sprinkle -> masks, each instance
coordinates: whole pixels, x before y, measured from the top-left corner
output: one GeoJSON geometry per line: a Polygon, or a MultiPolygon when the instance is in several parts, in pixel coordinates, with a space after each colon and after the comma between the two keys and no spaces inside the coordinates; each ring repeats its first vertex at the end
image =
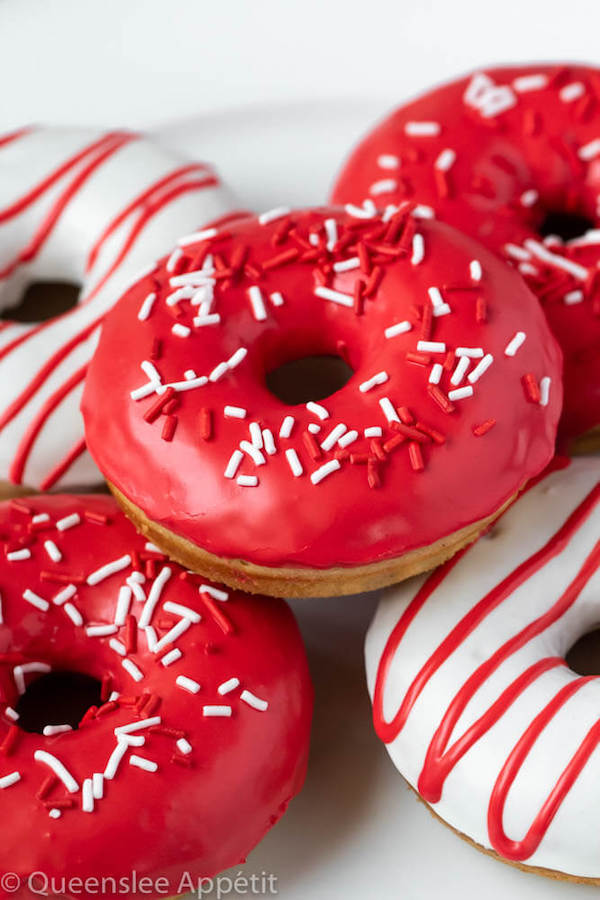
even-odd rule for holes
{"type": "Polygon", "coordinates": [[[377,210],[373,201],[368,199],[363,202],[362,206],[358,206],[350,203],[346,204],[344,208],[347,214],[354,218],[365,219],[373,218],[377,214],[377,210]]]}
{"type": "Polygon", "coordinates": [[[243,360],[246,356],[248,351],[246,347],[240,347],[234,353],[226,362],[227,367],[231,370],[237,367],[243,360]]]}
{"type": "Polygon", "coordinates": [[[39,524],[45,522],[49,522],[50,518],[49,514],[45,513],[40,513],[33,516],[31,520],[33,524],[39,524]]]}
{"type": "Polygon", "coordinates": [[[247,291],[251,304],[253,315],[256,321],[264,321],[267,317],[267,313],[262,293],[259,287],[253,284],[247,291]]]}
{"type": "Polygon", "coordinates": [[[184,738],[179,738],[176,742],[177,749],[186,756],[191,753],[193,748],[191,744],[184,738]]]}
{"type": "Polygon", "coordinates": [[[600,138],[598,138],[579,148],[578,154],[579,158],[585,161],[589,161],[600,154],[600,138]]]}
{"type": "Polygon", "coordinates": [[[239,698],[248,705],[259,711],[266,711],[268,707],[268,701],[263,700],[247,690],[243,690],[239,698]]]}
{"type": "Polygon", "coordinates": [[[171,331],[175,335],[184,338],[188,337],[191,333],[191,329],[187,326],[180,323],[175,323],[172,327],[171,331]]]}
{"type": "Polygon", "coordinates": [[[255,487],[259,485],[259,480],[257,476],[253,475],[241,475],[237,477],[236,482],[239,486],[246,487],[255,487]]]}
{"type": "Polygon", "coordinates": [[[343,434],[338,440],[338,444],[341,448],[345,448],[354,442],[358,439],[359,435],[358,431],[352,430],[343,434]]]}
{"type": "Polygon", "coordinates": [[[129,764],[133,766],[137,767],[145,771],[153,773],[158,770],[158,766],[156,762],[147,759],[139,756],[135,754],[132,754],[129,759],[129,764]]]}
{"type": "Polygon", "coordinates": [[[523,192],[520,197],[520,202],[523,207],[528,208],[532,207],[538,202],[539,198],[539,194],[537,190],[533,189],[530,189],[523,192]]]}
{"type": "Polygon", "coordinates": [[[240,449],[249,455],[257,467],[266,464],[265,458],[261,451],[252,443],[243,439],[240,443],[240,449]]]}
{"type": "Polygon", "coordinates": [[[44,612],[48,610],[50,606],[49,602],[32,591],[30,589],[26,589],[23,593],[23,598],[32,605],[40,610],[44,612]]]}
{"type": "Polygon", "coordinates": [[[462,399],[467,398],[472,396],[474,392],[472,386],[465,386],[448,392],[448,396],[449,400],[453,401],[462,399]]]}
{"type": "Polygon", "coordinates": [[[308,427],[308,431],[312,434],[314,435],[318,434],[321,430],[321,426],[315,423],[309,423],[308,427]]]}
{"type": "Polygon", "coordinates": [[[324,420],[328,419],[330,414],[326,408],[319,404],[310,400],[306,405],[306,409],[310,412],[317,416],[319,419],[324,420]]]}
{"type": "Polygon", "coordinates": [[[428,294],[433,307],[433,312],[434,316],[440,316],[448,314],[452,311],[450,307],[444,300],[438,287],[430,287],[428,290],[428,294]]]}
{"type": "Polygon", "coordinates": [[[21,776],[19,772],[16,771],[0,778],[0,789],[5,789],[13,785],[21,780],[21,776]]]}
{"type": "Polygon", "coordinates": [[[423,261],[425,253],[425,247],[423,235],[419,233],[414,233],[412,240],[412,250],[411,263],[413,266],[417,266],[423,261]]]}
{"type": "Polygon", "coordinates": [[[260,225],[264,225],[287,216],[290,212],[290,208],[284,206],[280,206],[267,211],[258,216],[258,221],[260,225]]]}
{"type": "Polygon", "coordinates": [[[172,571],[170,567],[164,566],[158,575],[154,580],[152,585],[145,605],[139,621],[139,627],[144,628],[151,624],[155,608],[159,601],[165,585],[172,575],[172,571]]]}
{"type": "Polygon", "coordinates": [[[229,599],[229,595],[227,591],[221,590],[214,587],[208,584],[202,583],[199,588],[199,591],[206,593],[210,596],[219,601],[224,602],[229,599]]]}
{"type": "Polygon", "coordinates": [[[531,75],[521,76],[515,79],[512,83],[513,87],[517,92],[521,93],[534,90],[539,90],[544,88],[547,86],[548,80],[546,76],[542,74],[533,74],[531,75]]]}
{"type": "Polygon", "coordinates": [[[317,286],[314,291],[315,295],[324,299],[329,300],[340,305],[352,308],[354,305],[354,300],[353,296],[322,286],[317,286]]]}
{"type": "Polygon", "coordinates": [[[44,548],[50,558],[53,562],[60,562],[62,559],[62,555],[59,549],[55,543],[51,540],[45,540],[44,543],[44,548]]]}
{"type": "Polygon", "coordinates": [[[116,633],[118,630],[117,625],[100,625],[88,626],[86,629],[86,635],[90,637],[102,637],[111,635],[116,633]]]}
{"type": "Polygon", "coordinates": [[[365,393],[377,386],[384,384],[389,380],[389,376],[387,372],[381,371],[359,385],[359,392],[365,393]]]}
{"type": "Polygon", "coordinates": [[[53,755],[43,750],[36,750],[34,753],[34,759],[39,762],[43,763],[48,766],[63,783],[69,793],[75,793],[79,790],[79,786],[77,782],[62,763],[53,755]]]}
{"type": "Polygon", "coordinates": [[[247,410],[241,407],[233,406],[224,406],[224,416],[229,418],[233,418],[244,419],[247,414],[247,410]]]}
{"type": "Polygon", "coordinates": [[[469,271],[472,281],[477,282],[481,282],[483,273],[481,264],[479,260],[475,259],[470,261],[469,267],[469,271]]]}
{"type": "Polygon", "coordinates": [[[201,688],[200,684],[188,677],[183,675],[179,675],[176,679],[175,683],[180,687],[185,690],[191,693],[195,694],[199,692],[201,688]]]}
{"type": "Polygon", "coordinates": [[[179,246],[186,246],[190,244],[202,242],[216,237],[218,233],[218,229],[215,227],[210,227],[180,238],[178,242],[179,246]]]}
{"type": "Polygon", "coordinates": [[[207,705],[203,707],[203,716],[208,717],[230,717],[232,714],[232,710],[231,706],[221,705],[207,705]]]}
{"type": "Polygon", "coordinates": [[[379,404],[388,422],[399,422],[400,420],[396,411],[391,401],[388,397],[384,397],[379,399],[379,404]]]}
{"type": "Polygon", "coordinates": [[[405,123],[404,130],[406,135],[413,136],[438,136],[441,132],[441,127],[438,122],[428,121],[410,121],[405,123]]]}
{"type": "Polygon", "coordinates": [[[473,427],[472,432],[477,437],[485,435],[489,431],[496,425],[496,420],[493,418],[491,418],[482,423],[473,427]]]}
{"type": "Polygon", "coordinates": [[[6,706],[4,710],[5,715],[12,721],[14,722],[18,720],[20,716],[12,707],[6,706]]]}
{"type": "Polygon", "coordinates": [[[118,559],[106,564],[90,574],[86,579],[86,583],[91,586],[95,585],[131,565],[131,556],[127,554],[118,559]]]}
{"type": "Polygon", "coordinates": [[[74,605],[69,602],[64,604],[63,608],[65,612],[73,623],[75,625],[79,627],[83,626],[83,618],[80,612],[74,605]]]}
{"type": "Polygon", "coordinates": [[[152,726],[160,725],[162,720],[160,716],[155,716],[118,726],[114,730],[114,734],[118,737],[121,735],[128,734],[147,728],[154,727],[152,726]]]}
{"type": "Polygon", "coordinates": [[[434,163],[434,167],[439,171],[447,172],[452,167],[456,159],[456,154],[454,150],[450,148],[442,150],[434,163]]]}
{"type": "Polygon", "coordinates": [[[109,642],[109,646],[117,653],[122,656],[125,656],[127,651],[125,645],[117,639],[113,638],[109,642]]]}
{"type": "Polygon", "coordinates": [[[23,694],[26,688],[25,681],[25,675],[32,672],[46,674],[51,671],[51,667],[47,664],[39,662],[33,662],[20,665],[14,667],[13,674],[16,686],[19,694],[23,694]]]}
{"type": "Polygon", "coordinates": [[[340,437],[347,432],[347,426],[341,422],[340,424],[336,425],[323,440],[320,445],[323,450],[328,451],[333,447],[340,437]]]}
{"type": "Polygon", "coordinates": [[[476,383],[479,379],[494,361],[493,355],[488,353],[481,360],[475,368],[468,374],[468,381],[472,384],[476,383]]]}
{"type": "Polygon", "coordinates": [[[527,398],[530,402],[539,404],[541,399],[540,389],[533,373],[529,372],[522,376],[522,384],[527,398]]]}
{"type": "Polygon", "coordinates": [[[270,429],[266,428],[262,430],[262,437],[263,445],[264,449],[268,455],[272,455],[276,454],[277,450],[274,439],[273,435],[270,429]]]}
{"type": "Polygon", "coordinates": [[[104,794],[104,774],[96,772],[92,776],[92,782],[93,798],[97,800],[102,799],[104,794]]]}
{"type": "Polygon", "coordinates": [[[121,626],[125,625],[126,618],[129,612],[132,594],[131,587],[125,585],[120,587],[117,602],[114,622],[116,626],[121,626]]]}
{"type": "Polygon", "coordinates": [[[209,380],[214,383],[220,379],[228,371],[229,367],[227,362],[221,362],[210,372],[209,376],[209,380]]]}
{"type": "Polygon", "coordinates": [[[372,426],[364,429],[364,436],[367,438],[382,437],[383,431],[381,427],[377,426],[372,426]]]}
{"type": "Polygon", "coordinates": [[[411,331],[413,326],[409,321],[405,320],[400,322],[385,329],[384,335],[388,339],[407,332],[411,331]]]}
{"type": "Polygon", "coordinates": [[[5,555],[8,561],[23,561],[31,557],[31,552],[28,548],[24,548],[24,549],[16,551],[9,552],[5,555]]]}
{"type": "Polygon", "coordinates": [[[337,272],[341,272],[350,271],[360,267],[360,261],[359,257],[354,257],[339,261],[338,261],[333,264],[333,269],[337,272]]]}
{"type": "Polygon", "coordinates": [[[285,304],[284,298],[280,292],[274,292],[269,295],[270,301],[274,307],[279,307],[285,304]]]}
{"type": "Polygon", "coordinates": [[[62,605],[72,598],[77,593],[77,589],[75,585],[69,584],[55,595],[52,599],[54,604],[58,606],[62,605]]]}
{"type": "Polygon", "coordinates": [[[147,295],[142,304],[139,310],[138,315],[138,320],[143,321],[147,320],[151,313],[154,304],[156,300],[156,295],[153,291],[147,295]]]}
{"type": "Polygon", "coordinates": [[[550,390],[551,384],[551,378],[548,376],[544,376],[540,381],[539,389],[540,393],[540,398],[539,402],[541,406],[547,406],[549,401],[550,390]]]}
{"type": "Polygon", "coordinates": [[[518,331],[510,341],[507,345],[504,351],[505,355],[510,357],[514,357],[517,351],[526,339],[526,335],[523,331],[518,331]]]}
{"type": "Polygon", "coordinates": [[[174,272],[176,268],[178,263],[183,256],[183,251],[178,247],[173,250],[166,263],[166,271],[170,273],[174,272]]]}
{"type": "Polygon", "coordinates": [[[573,290],[564,295],[563,300],[566,305],[574,305],[583,301],[584,295],[582,291],[578,290],[573,290]]]}
{"type": "Polygon", "coordinates": [[[288,414],[283,420],[282,424],[280,428],[279,435],[282,438],[289,438],[291,434],[295,421],[294,417],[288,414]]]}
{"type": "Polygon", "coordinates": [[[52,808],[49,812],[49,816],[54,819],[59,819],[62,815],[62,813],[60,809],[56,808],[52,808]]]}
{"type": "Polygon", "coordinates": [[[377,162],[378,166],[383,169],[397,169],[400,165],[400,160],[398,156],[390,154],[382,154],[378,157],[377,162]]]}
{"type": "Polygon", "coordinates": [[[113,751],[110,757],[103,773],[106,780],[112,780],[116,773],[119,765],[129,748],[129,743],[125,740],[118,740],[117,746],[113,751]]]}
{"type": "Polygon", "coordinates": [[[141,681],[144,677],[143,673],[136,665],[132,660],[128,659],[122,659],[122,665],[123,667],[133,679],[133,680],[137,682],[141,681]]]}
{"type": "Polygon", "coordinates": [[[162,608],[166,612],[181,616],[188,619],[192,622],[196,624],[201,621],[201,615],[188,607],[181,604],[170,601],[166,601],[162,608]]]}
{"type": "Polygon", "coordinates": [[[324,221],[324,226],[327,238],[327,242],[326,247],[329,252],[332,252],[338,241],[337,225],[336,220],[332,218],[329,218],[324,221]]]}
{"type": "Polygon", "coordinates": [[[301,476],[303,473],[303,467],[298,457],[297,452],[292,448],[290,448],[285,451],[285,455],[288,462],[290,468],[294,476],[297,477],[301,476]]]}
{"type": "Polygon", "coordinates": [[[531,255],[528,251],[521,247],[514,244],[508,243],[504,245],[504,249],[507,254],[508,255],[514,258],[522,261],[526,261],[531,259],[531,255]]]}
{"type": "Polygon", "coordinates": [[[462,381],[470,365],[470,358],[465,355],[460,357],[457,365],[450,379],[451,384],[458,386],[462,381]]]}
{"type": "Polygon", "coordinates": [[[207,326],[216,325],[221,322],[221,318],[219,313],[212,314],[202,315],[194,317],[193,322],[194,326],[199,327],[203,327],[207,326]]]}
{"type": "Polygon", "coordinates": [[[329,475],[341,468],[341,464],[337,458],[326,463],[311,473],[310,479],[313,484],[316,485],[329,475]]]}
{"type": "Polygon", "coordinates": [[[44,726],[43,731],[43,736],[54,736],[59,734],[68,732],[73,730],[71,725],[65,724],[60,725],[48,725],[44,726]]]}
{"type": "Polygon", "coordinates": [[[373,196],[378,196],[382,194],[394,192],[398,186],[396,179],[390,178],[382,179],[375,182],[370,186],[369,193],[373,196]]]}
{"type": "Polygon", "coordinates": [[[243,459],[243,454],[241,450],[237,449],[232,453],[224,473],[224,477],[230,479],[234,478],[243,459]]]}
{"type": "MultiPolygon", "coordinates": [[[[587,268],[561,256],[551,252],[541,243],[532,239],[526,239],[525,244],[526,248],[536,257],[547,264],[566,271],[578,280],[586,280],[588,276],[588,272],[587,268]]],[[[599,146],[598,151],[600,154],[600,138],[598,141],[599,146]]]]}
{"type": "Polygon", "coordinates": [[[417,351],[425,353],[446,353],[446,344],[443,342],[437,342],[431,341],[419,340],[417,344],[417,351]]]}
{"type": "Polygon", "coordinates": [[[163,656],[160,661],[163,666],[167,667],[182,657],[182,652],[178,648],[174,648],[163,656]]]}
{"type": "Polygon", "coordinates": [[[218,686],[217,690],[220,695],[225,695],[238,688],[240,684],[240,680],[236,677],[232,677],[218,686]]]}
{"type": "Polygon", "coordinates": [[[456,348],[454,352],[457,357],[482,358],[484,354],[483,348],[477,347],[461,347],[456,348]]]}

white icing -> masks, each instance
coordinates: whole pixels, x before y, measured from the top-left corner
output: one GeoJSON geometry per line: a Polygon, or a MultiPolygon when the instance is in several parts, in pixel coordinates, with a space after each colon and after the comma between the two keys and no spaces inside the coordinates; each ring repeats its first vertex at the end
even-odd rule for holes
{"type": "MultiPolygon", "coordinates": [[[[383,688],[384,721],[391,721],[418,672],[464,615],[522,562],[543,546],[600,480],[600,467],[595,459],[574,460],[568,469],[552,473],[530,490],[506,513],[491,533],[470,548],[431,595],[408,628],[393,657],[383,688]]],[[[514,591],[474,629],[433,675],[416,701],[401,732],[386,746],[398,770],[416,788],[427,750],[450,702],[477,667],[502,645],[554,605],[597,543],[600,532],[600,503],[574,533],[564,549],[514,591]]],[[[532,683],[489,730],[462,757],[446,779],[439,802],[431,804],[438,816],[485,848],[492,846],[486,821],[491,793],[503,764],[529,724],[561,686],[580,677],[563,665],[547,672],[532,683]]],[[[600,679],[584,686],[568,700],[538,737],[509,791],[503,815],[503,831],[512,840],[522,840],[540,808],[589,729],[600,717],[600,679]]],[[[544,867],[582,877],[600,877],[597,824],[600,801],[600,747],[596,747],[567,795],[536,851],[523,861],[526,865],[544,867]]],[[[552,656],[563,656],[578,638],[600,624],[600,572],[596,570],[570,609],[560,619],[503,662],[472,697],[455,726],[446,749],[478,719],[518,675],[534,662],[552,656]]],[[[390,633],[428,576],[423,576],[386,591],[365,640],[368,688],[372,697],[379,663],[390,633]]]]}
{"type": "MultiPolygon", "coordinates": [[[[118,258],[143,208],[138,204],[106,241],[89,271],[85,272],[89,252],[108,224],[146,190],[189,162],[142,137],[137,137],[104,160],[68,202],[48,240],[32,263],[22,264],[0,283],[0,309],[6,315],[32,281],[69,280],[82,285],[80,304],[0,359],[0,417],[58,349],[108,310],[133,278],[159,257],[169,252],[177,237],[233,210],[234,199],[222,185],[199,186],[175,195],[148,220],[114,272],[88,303],[84,302],[118,258]]],[[[74,155],[102,139],[103,132],[86,129],[40,128],[0,147],[0,215],[74,155]]],[[[29,454],[21,483],[38,488],[56,465],[60,463],[84,435],[79,406],[82,390],[81,383],[66,395],[45,422],[29,454]]],[[[98,338],[98,328],[87,340],[72,350],[0,432],[0,480],[7,480],[18,448],[41,407],[91,357],[98,338]]],[[[20,214],[0,222],[0,272],[13,260],[29,242],[62,192],[98,154],[96,150],[79,162],[20,214]]],[[[79,457],[56,484],[58,488],[92,485],[102,480],[88,453],[79,457]]],[[[151,202],[178,185],[214,176],[211,167],[203,164],[153,194],[151,202]]],[[[32,332],[34,326],[12,323],[0,330],[0,350],[21,334],[32,332]]]]}

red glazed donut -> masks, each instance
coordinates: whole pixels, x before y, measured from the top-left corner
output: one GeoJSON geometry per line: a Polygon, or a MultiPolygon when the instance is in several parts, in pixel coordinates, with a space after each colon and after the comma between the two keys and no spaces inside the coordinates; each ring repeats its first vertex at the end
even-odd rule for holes
{"type": "Polygon", "coordinates": [[[371,208],[276,211],[184,239],[177,271],[169,271],[164,262],[126,294],[107,320],[85,387],[83,409],[88,447],[129,515],[149,537],[189,567],[252,590],[298,597],[350,593],[394,581],[429,567],[472,538],[551,457],[561,401],[560,354],[537,303],[518,275],[474,241],[443,225],[428,222],[408,206],[380,218],[371,208]],[[289,406],[267,389],[268,375],[285,363],[316,354],[343,356],[355,372],[346,385],[320,402],[289,406]]]}
{"type": "MultiPolygon", "coordinates": [[[[304,781],[313,696],[302,642],[291,612],[283,601],[225,592],[173,564],[144,541],[108,496],[54,496],[0,504],[0,531],[2,542],[2,624],[0,628],[0,789],[4,812],[0,827],[2,872],[13,871],[24,880],[38,870],[52,880],[48,893],[73,896],[61,879],[124,878],[133,894],[131,876],[168,880],[168,891],[150,891],[150,896],[178,894],[181,873],[207,877],[240,861],[279,817],[304,781]],[[62,697],[47,698],[42,721],[46,733],[32,733],[28,698],[39,689],[48,670],[90,676],[101,683],[99,706],[88,708],[76,730],[66,730],[64,717],[52,718],[52,704],[60,705],[62,697]]],[[[109,885],[103,896],[118,896],[109,885]]]]}
{"type": "Polygon", "coordinates": [[[600,284],[597,271],[600,260],[599,200],[600,184],[600,132],[598,125],[600,70],[581,66],[556,64],[501,68],[476,73],[436,89],[400,108],[369,133],[345,164],[332,194],[333,202],[359,202],[369,196],[382,205],[414,197],[434,208],[438,217],[477,237],[517,266],[540,300],[565,355],[565,407],[560,431],[568,441],[594,428],[597,440],[600,421],[600,284]],[[547,236],[558,229],[567,239],[547,236]],[[569,239],[572,234],[588,230],[586,234],[569,239]]]}

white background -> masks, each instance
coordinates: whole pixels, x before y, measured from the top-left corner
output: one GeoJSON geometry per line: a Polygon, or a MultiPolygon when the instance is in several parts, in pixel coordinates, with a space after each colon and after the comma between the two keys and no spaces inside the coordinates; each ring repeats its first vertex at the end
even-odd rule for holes
{"type": "MultiPolygon", "coordinates": [[[[560,59],[600,62],[600,0],[497,0],[364,0],[96,0],[0,0],[0,132],[31,121],[150,128],[171,145],[215,161],[246,205],[267,208],[279,202],[308,203],[323,201],[338,165],[352,142],[392,105],[437,82],[472,68],[500,62],[560,59]]],[[[350,900],[372,896],[382,900],[485,897],[489,900],[568,900],[596,896],[597,891],[523,874],[480,855],[435,821],[406,789],[372,732],[362,666],[362,639],[376,598],[295,603],[308,646],[317,693],[313,747],[308,785],[287,814],[250,857],[248,871],[277,873],[279,894],[285,900],[350,900]]]]}

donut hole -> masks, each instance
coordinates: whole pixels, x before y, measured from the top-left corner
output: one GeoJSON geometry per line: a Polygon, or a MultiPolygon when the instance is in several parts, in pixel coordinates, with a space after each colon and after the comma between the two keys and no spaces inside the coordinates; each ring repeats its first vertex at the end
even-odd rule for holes
{"type": "Polygon", "coordinates": [[[75,283],[59,281],[39,281],[28,284],[17,303],[3,310],[0,314],[0,319],[24,323],[38,323],[55,318],[67,312],[76,306],[80,297],[81,286],[75,283]]]}
{"type": "Polygon", "coordinates": [[[596,675],[600,675],[600,627],[580,637],[570,649],[566,655],[566,660],[567,664],[572,671],[581,676],[596,675]]]}
{"type": "Polygon", "coordinates": [[[560,210],[547,210],[544,218],[538,227],[538,232],[542,237],[555,236],[560,237],[562,241],[566,242],[583,235],[588,231],[595,227],[595,222],[580,212],[560,210]]]}
{"type": "Polygon", "coordinates": [[[19,714],[18,724],[24,731],[42,734],[46,725],[70,725],[73,729],[77,728],[85,712],[92,706],[98,706],[103,702],[101,696],[102,689],[100,681],[93,677],[82,673],[70,671],[56,671],[41,676],[30,682],[16,705],[16,710],[19,714]]]}
{"type": "Polygon", "coordinates": [[[343,388],[355,373],[347,362],[338,355],[312,355],[285,362],[266,374],[266,384],[271,393],[284,403],[292,406],[325,399],[343,388]]]}

